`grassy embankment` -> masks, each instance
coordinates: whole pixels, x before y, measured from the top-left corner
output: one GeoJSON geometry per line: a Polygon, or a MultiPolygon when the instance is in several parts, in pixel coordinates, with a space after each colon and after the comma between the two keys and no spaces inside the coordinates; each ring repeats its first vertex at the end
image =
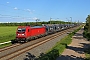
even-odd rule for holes
{"type": "MultiPolygon", "coordinates": [[[[90,40],[90,32],[89,34],[88,29],[89,28],[90,28],[89,26],[88,28],[87,22],[86,25],[84,27],[83,37],[85,37],[89,42],[90,40]]],[[[84,60],[90,60],[90,47],[88,47],[85,51],[86,59],[84,60]]]]}
{"type": "MultiPolygon", "coordinates": [[[[86,58],[84,59],[86,60],[90,60],[90,45],[85,51],[86,58]]],[[[85,30],[83,34],[85,38],[89,41],[90,41],[90,33],[87,33],[85,30]]]]}
{"type": "MultiPolygon", "coordinates": [[[[14,26],[6,26],[4,27],[0,27],[0,43],[6,42],[11,40],[15,39],[16,32],[15,34],[16,31],[16,28],[18,27],[14,26]]],[[[10,45],[11,45],[11,43],[7,43],[9,44],[0,45],[0,48],[10,45]]]]}
{"type": "Polygon", "coordinates": [[[81,25],[78,29],[74,30],[75,31],[71,33],[62,39],[49,51],[44,55],[40,57],[39,56],[39,60],[55,60],[61,53],[62,55],[62,53],[69,43],[70,44],[72,41],[72,37],[76,32],[80,30],[82,26],[81,25]]]}
{"type": "Polygon", "coordinates": [[[90,47],[85,50],[86,58],[85,60],[90,60],[90,47]]]}

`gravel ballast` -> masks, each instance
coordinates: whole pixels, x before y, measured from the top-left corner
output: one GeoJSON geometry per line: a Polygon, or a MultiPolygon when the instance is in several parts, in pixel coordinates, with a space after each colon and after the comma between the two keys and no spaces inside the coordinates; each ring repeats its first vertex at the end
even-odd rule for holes
{"type": "MultiPolygon", "coordinates": [[[[63,38],[69,34],[64,34],[52,40],[50,40],[50,41],[43,44],[30,50],[31,51],[26,51],[36,56],[39,56],[41,54],[39,53],[44,53],[50,49],[59,41],[63,38]]],[[[24,53],[14,58],[13,60],[22,60],[26,57],[26,53],[24,53]]]]}

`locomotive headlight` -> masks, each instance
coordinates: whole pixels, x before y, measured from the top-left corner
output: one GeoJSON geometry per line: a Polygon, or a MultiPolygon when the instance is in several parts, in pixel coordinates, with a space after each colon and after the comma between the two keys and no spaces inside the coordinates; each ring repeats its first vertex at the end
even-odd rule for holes
{"type": "Polygon", "coordinates": [[[26,34],[21,34],[24,35],[26,34]]]}
{"type": "Polygon", "coordinates": [[[26,34],[16,34],[19,36],[24,36],[26,34]]]}
{"type": "Polygon", "coordinates": [[[18,35],[20,35],[19,33],[18,35]]]}

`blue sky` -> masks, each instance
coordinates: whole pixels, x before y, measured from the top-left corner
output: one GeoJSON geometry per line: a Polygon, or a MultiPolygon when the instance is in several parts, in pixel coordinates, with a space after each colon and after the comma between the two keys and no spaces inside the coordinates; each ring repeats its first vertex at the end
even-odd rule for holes
{"type": "Polygon", "coordinates": [[[89,15],[90,13],[90,0],[0,0],[0,22],[31,22],[37,20],[35,19],[40,19],[40,21],[49,21],[51,16],[52,20],[58,20],[67,21],[69,20],[70,22],[71,18],[69,17],[72,17],[72,21],[75,22],[79,21],[78,20],[82,22],[83,22],[87,21],[85,20],[88,14],[89,15]]]}

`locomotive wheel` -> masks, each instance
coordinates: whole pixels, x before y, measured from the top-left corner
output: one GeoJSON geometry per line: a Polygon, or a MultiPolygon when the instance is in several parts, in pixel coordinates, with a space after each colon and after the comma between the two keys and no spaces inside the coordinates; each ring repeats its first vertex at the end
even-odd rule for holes
{"type": "Polygon", "coordinates": [[[29,38],[28,38],[24,41],[27,42],[29,41],[29,38]]]}
{"type": "Polygon", "coordinates": [[[25,40],[25,43],[29,41],[25,40]]]}

